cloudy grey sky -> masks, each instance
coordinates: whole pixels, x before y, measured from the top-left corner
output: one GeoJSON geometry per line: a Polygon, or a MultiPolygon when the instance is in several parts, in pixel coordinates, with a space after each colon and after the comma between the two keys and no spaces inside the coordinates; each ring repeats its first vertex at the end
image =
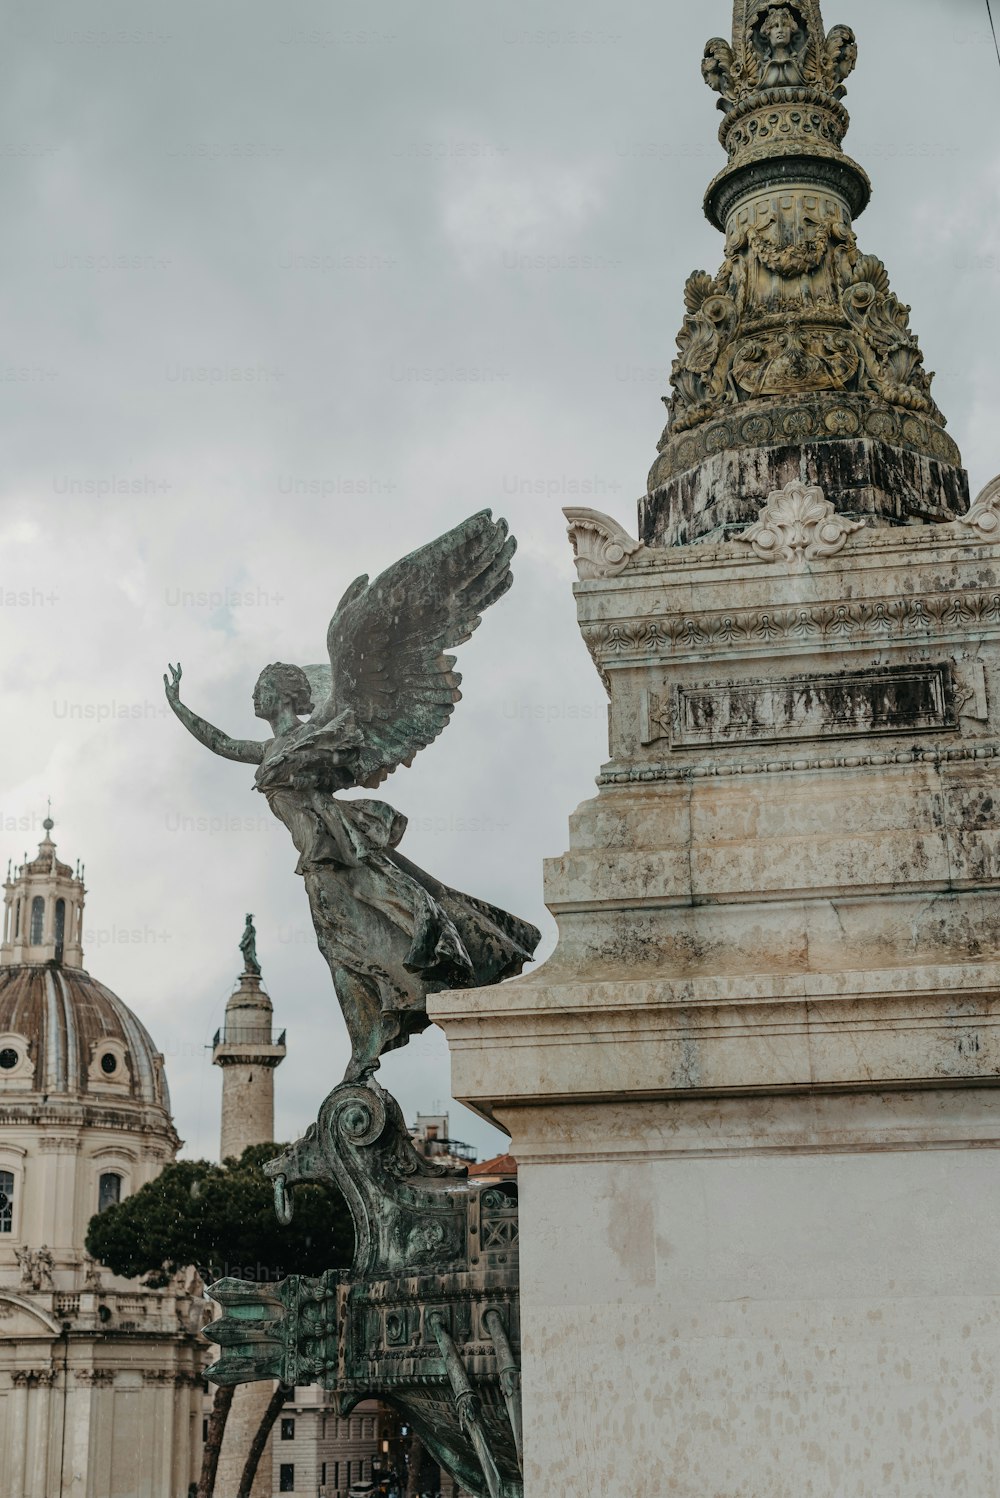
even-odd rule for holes
{"type": "MultiPolygon", "coordinates": [[[[277,1078],[278,1133],[300,1134],[346,1063],[347,1042],[285,831],[270,818],[246,768],[212,759],[165,713],[160,682],[166,659],[182,660],[186,701],[235,735],[257,733],[249,692],[264,662],[321,660],[326,622],[343,589],[485,505],[508,517],[520,541],[515,588],[461,654],[467,695],[445,737],[382,789],[412,820],[404,851],[442,879],[539,921],[555,937],[542,900],[542,858],[565,850],[567,816],[589,793],[606,749],[603,692],[576,631],[563,504],[593,504],[631,525],[664,420],[662,406],[687,273],[719,264],[722,240],[701,215],[702,190],[722,161],[714,102],[698,71],[705,38],[728,29],[729,2],[384,0],[350,3],[178,0],[159,6],[84,0],[8,4],[3,20],[0,144],[3,466],[0,476],[0,658],[6,722],[0,779],[0,849],[6,859],[33,847],[51,794],[61,855],[88,864],[87,965],[141,1014],[167,1058],[178,1126],[193,1153],[217,1149],[220,1080],[206,1051],[237,970],[244,911],[256,912],[263,969],[290,1052],[277,1078]]],[[[859,226],[863,249],[883,256],[912,316],[976,490],[999,469],[1000,75],[982,0],[839,0],[825,20],[855,25],[861,44],[848,146],[875,178],[876,200],[859,226]]],[[[382,1068],[408,1113],[448,1100],[447,1047],[433,1031],[382,1068]]],[[[489,1151],[501,1138],[455,1107],[452,1129],[489,1151]]]]}

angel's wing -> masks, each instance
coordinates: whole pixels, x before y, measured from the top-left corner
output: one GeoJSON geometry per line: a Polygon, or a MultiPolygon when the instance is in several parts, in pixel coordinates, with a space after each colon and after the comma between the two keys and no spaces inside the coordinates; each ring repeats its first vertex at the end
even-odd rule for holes
{"type": "Polygon", "coordinates": [[[461,696],[454,658],[443,652],[468,640],[484,614],[511,586],[510,562],[517,545],[504,520],[494,521],[490,511],[484,511],[389,568],[372,583],[362,576],[347,592],[331,622],[327,639],[332,671],[332,688],[326,708],[317,707],[317,718],[351,712],[364,741],[356,756],[356,784],[375,787],[397,766],[411,764],[415,754],[441,734],[461,696]]]}

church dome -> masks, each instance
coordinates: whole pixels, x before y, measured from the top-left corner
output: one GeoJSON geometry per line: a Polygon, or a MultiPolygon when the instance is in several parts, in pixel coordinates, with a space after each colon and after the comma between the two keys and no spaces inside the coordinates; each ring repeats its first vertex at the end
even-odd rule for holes
{"type": "Polygon", "coordinates": [[[170,1102],[162,1059],[145,1027],[115,993],[83,971],[48,965],[0,966],[0,1079],[19,1076],[40,1094],[92,1098],[106,1103],[124,1097],[170,1111],[170,1102]]]}
{"type": "Polygon", "coordinates": [[[162,1110],[169,1126],[170,1101],[161,1056],[144,1026],[121,999],[85,971],[82,945],[85,890],[82,866],[75,871],[57,858],[50,817],[37,856],[7,873],[3,936],[0,952],[0,1095],[32,1092],[54,1099],[83,1100],[119,1108],[129,1102],[162,1110]]]}

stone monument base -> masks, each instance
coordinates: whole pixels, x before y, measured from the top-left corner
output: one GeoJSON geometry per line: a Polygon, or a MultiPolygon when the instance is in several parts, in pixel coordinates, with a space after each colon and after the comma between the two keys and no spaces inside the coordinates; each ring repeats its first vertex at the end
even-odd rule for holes
{"type": "Polygon", "coordinates": [[[989,488],[961,523],[904,528],[850,522],[816,489],[794,484],[751,510],[742,540],[660,549],[643,545],[595,511],[569,511],[580,579],[575,591],[581,630],[611,698],[609,756],[594,796],[571,817],[570,851],[546,864],[546,901],[559,926],[559,946],[544,966],[497,989],[435,995],[431,1008],[449,1036],[454,1096],[504,1125],[520,1167],[526,1498],[573,1490],[641,1498],[986,1498],[1000,1492],[993,1408],[1000,1361],[1000,803],[1000,483],[989,488]]]}
{"type": "Polygon", "coordinates": [[[531,1307],[524,1340],[526,1495],[537,1498],[569,1488],[586,1472],[587,1492],[667,1498],[909,1498],[928,1492],[985,1496],[999,1490],[993,1390],[1000,1375],[1000,1163],[996,1093],[952,1090],[879,1096],[852,1094],[530,1107],[504,1113],[521,1165],[523,1219],[522,1302],[531,1307]],[[583,1425],[569,1411],[588,1411],[583,1425]]]}

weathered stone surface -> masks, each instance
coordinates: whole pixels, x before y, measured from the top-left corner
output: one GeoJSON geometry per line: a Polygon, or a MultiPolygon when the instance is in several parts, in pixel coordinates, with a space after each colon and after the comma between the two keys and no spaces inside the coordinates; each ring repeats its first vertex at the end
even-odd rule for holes
{"type": "Polygon", "coordinates": [[[671,374],[668,421],[652,472],[641,538],[651,544],[685,544],[745,518],[720,496],[739,494],[751,500],[796,478],[821,485],[844,513],[880,515],[889,521],[946,520],[964,509],[968,498],[960,456],[931,393],[932,375],[884,263],[859,248],[853,222],[869,203],[868,176],[840,149],[850,121],[841,101],[858,56],[854,33],[842,25],[826,33],[817,0],[791,7],[741,0],[734,7],[732,43],[716,37],[706,47],[704,78],[720,95],[721,141],[730,159],[707,190],[707,217],[726,234],[725,258],[717,275],[694,271],[684,288],[685,312],[671,374]],[[750,453],[767,449],[768,481],[762,491],[753,488],[750,453]],[[812,452],[815,470],[791,466],[784,446],[812,452]],[[903,453],[927,460],[919,472],[903,453]],[[873,449],[899,449],[888,462],[873,449]]]}
{"type": "Polygon", "coordinates": [[[595,1490],[785,1498],[924,1498],[930,1473],[942,1488],[988,1494],[1000,1479],[986,1391],[1000,1371],[999,1271],[985,1246],[1000,1226],[1000,748],[1000,555],[986,503],[971,524],[856,529],[831,556],[809,549],[829,512],[800,514],[801,540],[767,561],[737,541],[636,550],[616,576],[583,574],[575,589],[581,630],[610,696],[610,744],[597,795],[573,814],[569,852],[545,865],[546,900],[559,925],[559,944],[546,965],[502,989],[436,996],[431,1011],[449,1035],[455,1095],[505,1125],[520,1165],[527,1498],[572,1481],[583,1450],[595,1490]]]}
{"type": "Polygon", "coordinates": [[[649,494],[639,501],[641,539],[651,546],[681,546],[696,540],[722,540],[727,530],[751,523],[769,493],[797,480],[820,487],[841,515],[884,524],[947,523],[967,513],[969,506],[969,477],[961,466],[870,436],[782,446],[729,446],[680,473],[664,478],[674,460],[666,452],[651,471],[649,494]]]}
{"type": "Polygon", "coordinates": [[[517,1112],[525,1238],[523,1288],[534,1309],[525,1337],[526,1495],[544,1498],[571,1484],[583,1452],[593,1492],[701,1498],[924,1498],[931,1493],[993,1495],[998,1479],[992,1391],[1000,1371],[1000,1270],[993,1246],[1000,1223],[994,1093],[956,1092],[664,1103],[634,1099],[626,1106],[572,1104],[517,1112]]]}

